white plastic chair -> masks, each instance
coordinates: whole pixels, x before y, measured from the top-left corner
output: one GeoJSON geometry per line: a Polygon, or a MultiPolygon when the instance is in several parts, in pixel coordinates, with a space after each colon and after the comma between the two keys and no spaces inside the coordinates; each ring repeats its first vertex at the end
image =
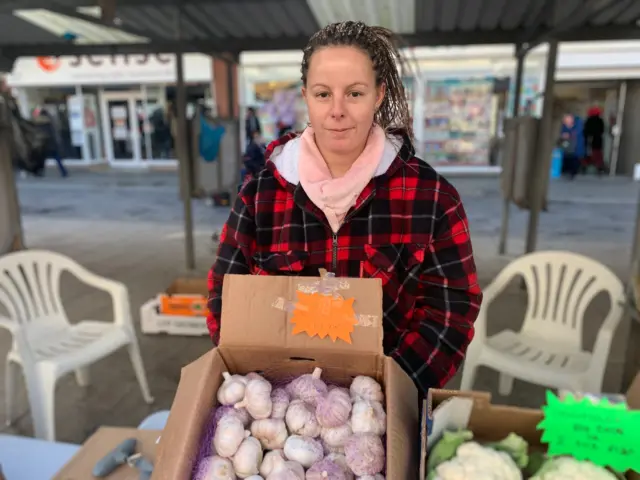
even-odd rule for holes
{"type": "Polygon", "coordinates": [[[8,309],[9,318],[0,316],[0,326],[11,331],[13,343],[6,359],[6,406],[7,424],[11,424],[15,386],[19,373],[19,366],[23,369],[33,421],[35,437],[51,441],[55,441],[55,386],[58,379],[69,372],[75,371],[78,383],[83,387],[89,383],[88,366],[112,353],[123,346],[127,346],[134,371],[146,402],[153,403],[149,389],[141,355],[131,316],[128,291],[124,284],[97,276],[67,257],[49,251],[25,250],[0,257],[0,303],[8,309]],[[60,276],[64,271],[68,271],[86,284],[112,294],[115,317],[113,323],[89,320],[70,325],[62,304],[60,294],[60,276]]]}
{"type": "Polygon", "coordinates": [[[466,354],[460,390],[472,390],[478,366],[484,365],[499,371],[499,393],[506,396],[511,393],[514,378],[558,389],[563,388],[592,393],[601,393],[602,385],[613,336],[623,316],[625,300],[624,286],[618,277],[605,266],[594,260],[575,253],[559,251],[543,251],[522,256],[508,265],[484,291],[484,298],[480,313],[475,324],[476,332],[466,354]],[[529,297],[524,324],[519,333],[508,329],[490,337],[487,336],[487,312],[490,304],[517,274],[523,277],[529,297]],[[592,353],[582,349],[583,315],[591,302],[600,291],[606,291],[610,296],[611,308],[600,329],[592,353]]]}

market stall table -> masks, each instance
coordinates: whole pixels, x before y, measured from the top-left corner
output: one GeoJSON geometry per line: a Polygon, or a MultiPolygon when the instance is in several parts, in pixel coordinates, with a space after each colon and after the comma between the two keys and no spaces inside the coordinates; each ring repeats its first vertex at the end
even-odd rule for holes
{"type": "MultiPolygon", "coordinates": [[[[9,480],[49,480],[77,453],[81,446],[62,442],[52,442],[26,437],[0,434],[0,465],[5,476],[9,480]],[[38,459],[34,461],[28,459],[38,459]]],[[[144,430],[162,430],[169,415],[169,411],[160,411],[149,416],[141,422],[138,428],[144,430]]]]}

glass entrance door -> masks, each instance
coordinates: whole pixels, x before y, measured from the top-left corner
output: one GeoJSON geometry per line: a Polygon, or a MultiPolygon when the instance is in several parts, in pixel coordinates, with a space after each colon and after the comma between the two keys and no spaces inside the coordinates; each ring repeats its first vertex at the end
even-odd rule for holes
{"type": "Polygon", "coordinates": [[[133,166],[140,165],[146,156],[142,150],[143,146],[144,129],[139,120],[138,109],[142,102],[141,95],[137,92],[102,92],[102,98],[103,134],[105,141],[107,159],[110,164],[118,166],[133,166]]]}

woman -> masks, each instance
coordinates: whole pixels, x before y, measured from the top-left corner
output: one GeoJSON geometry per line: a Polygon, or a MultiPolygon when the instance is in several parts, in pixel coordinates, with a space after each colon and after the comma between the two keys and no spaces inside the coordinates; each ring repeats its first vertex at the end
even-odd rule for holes
{"type": "Polygon", "coordinates": [[[243,187],[222,232],[217,260],[209,276],[210,299],[208,325],[214,343],[218,343],[223,275],[228,274],[297,275],[316,276],[321,267],[341,277],[381,278],[384,292],[384,349],[413,379],[421,391],[445,385],[458,369],[474,331],[473,327],[481,300],[466,216],[457,191],[427,164],[414,156],[409,110],[396,63],[400,59],[389,30],[351,21],[329,25],[313,35],[305,49],[301,66],[304,95],[311,123],[301,134],[290,133],[267,148],[267,168],[243,187]]]}

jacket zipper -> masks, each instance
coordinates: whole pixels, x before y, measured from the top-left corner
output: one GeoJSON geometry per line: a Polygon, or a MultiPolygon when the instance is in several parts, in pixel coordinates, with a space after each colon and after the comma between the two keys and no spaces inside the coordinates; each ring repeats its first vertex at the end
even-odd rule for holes
{"type": "Polygon", "coordinates": [[[336,270],[337,270],[338,252],[338,237],[337,233],[334,232],[332,235],[332,269],[333,273],[337,273],[336,270]]]}

